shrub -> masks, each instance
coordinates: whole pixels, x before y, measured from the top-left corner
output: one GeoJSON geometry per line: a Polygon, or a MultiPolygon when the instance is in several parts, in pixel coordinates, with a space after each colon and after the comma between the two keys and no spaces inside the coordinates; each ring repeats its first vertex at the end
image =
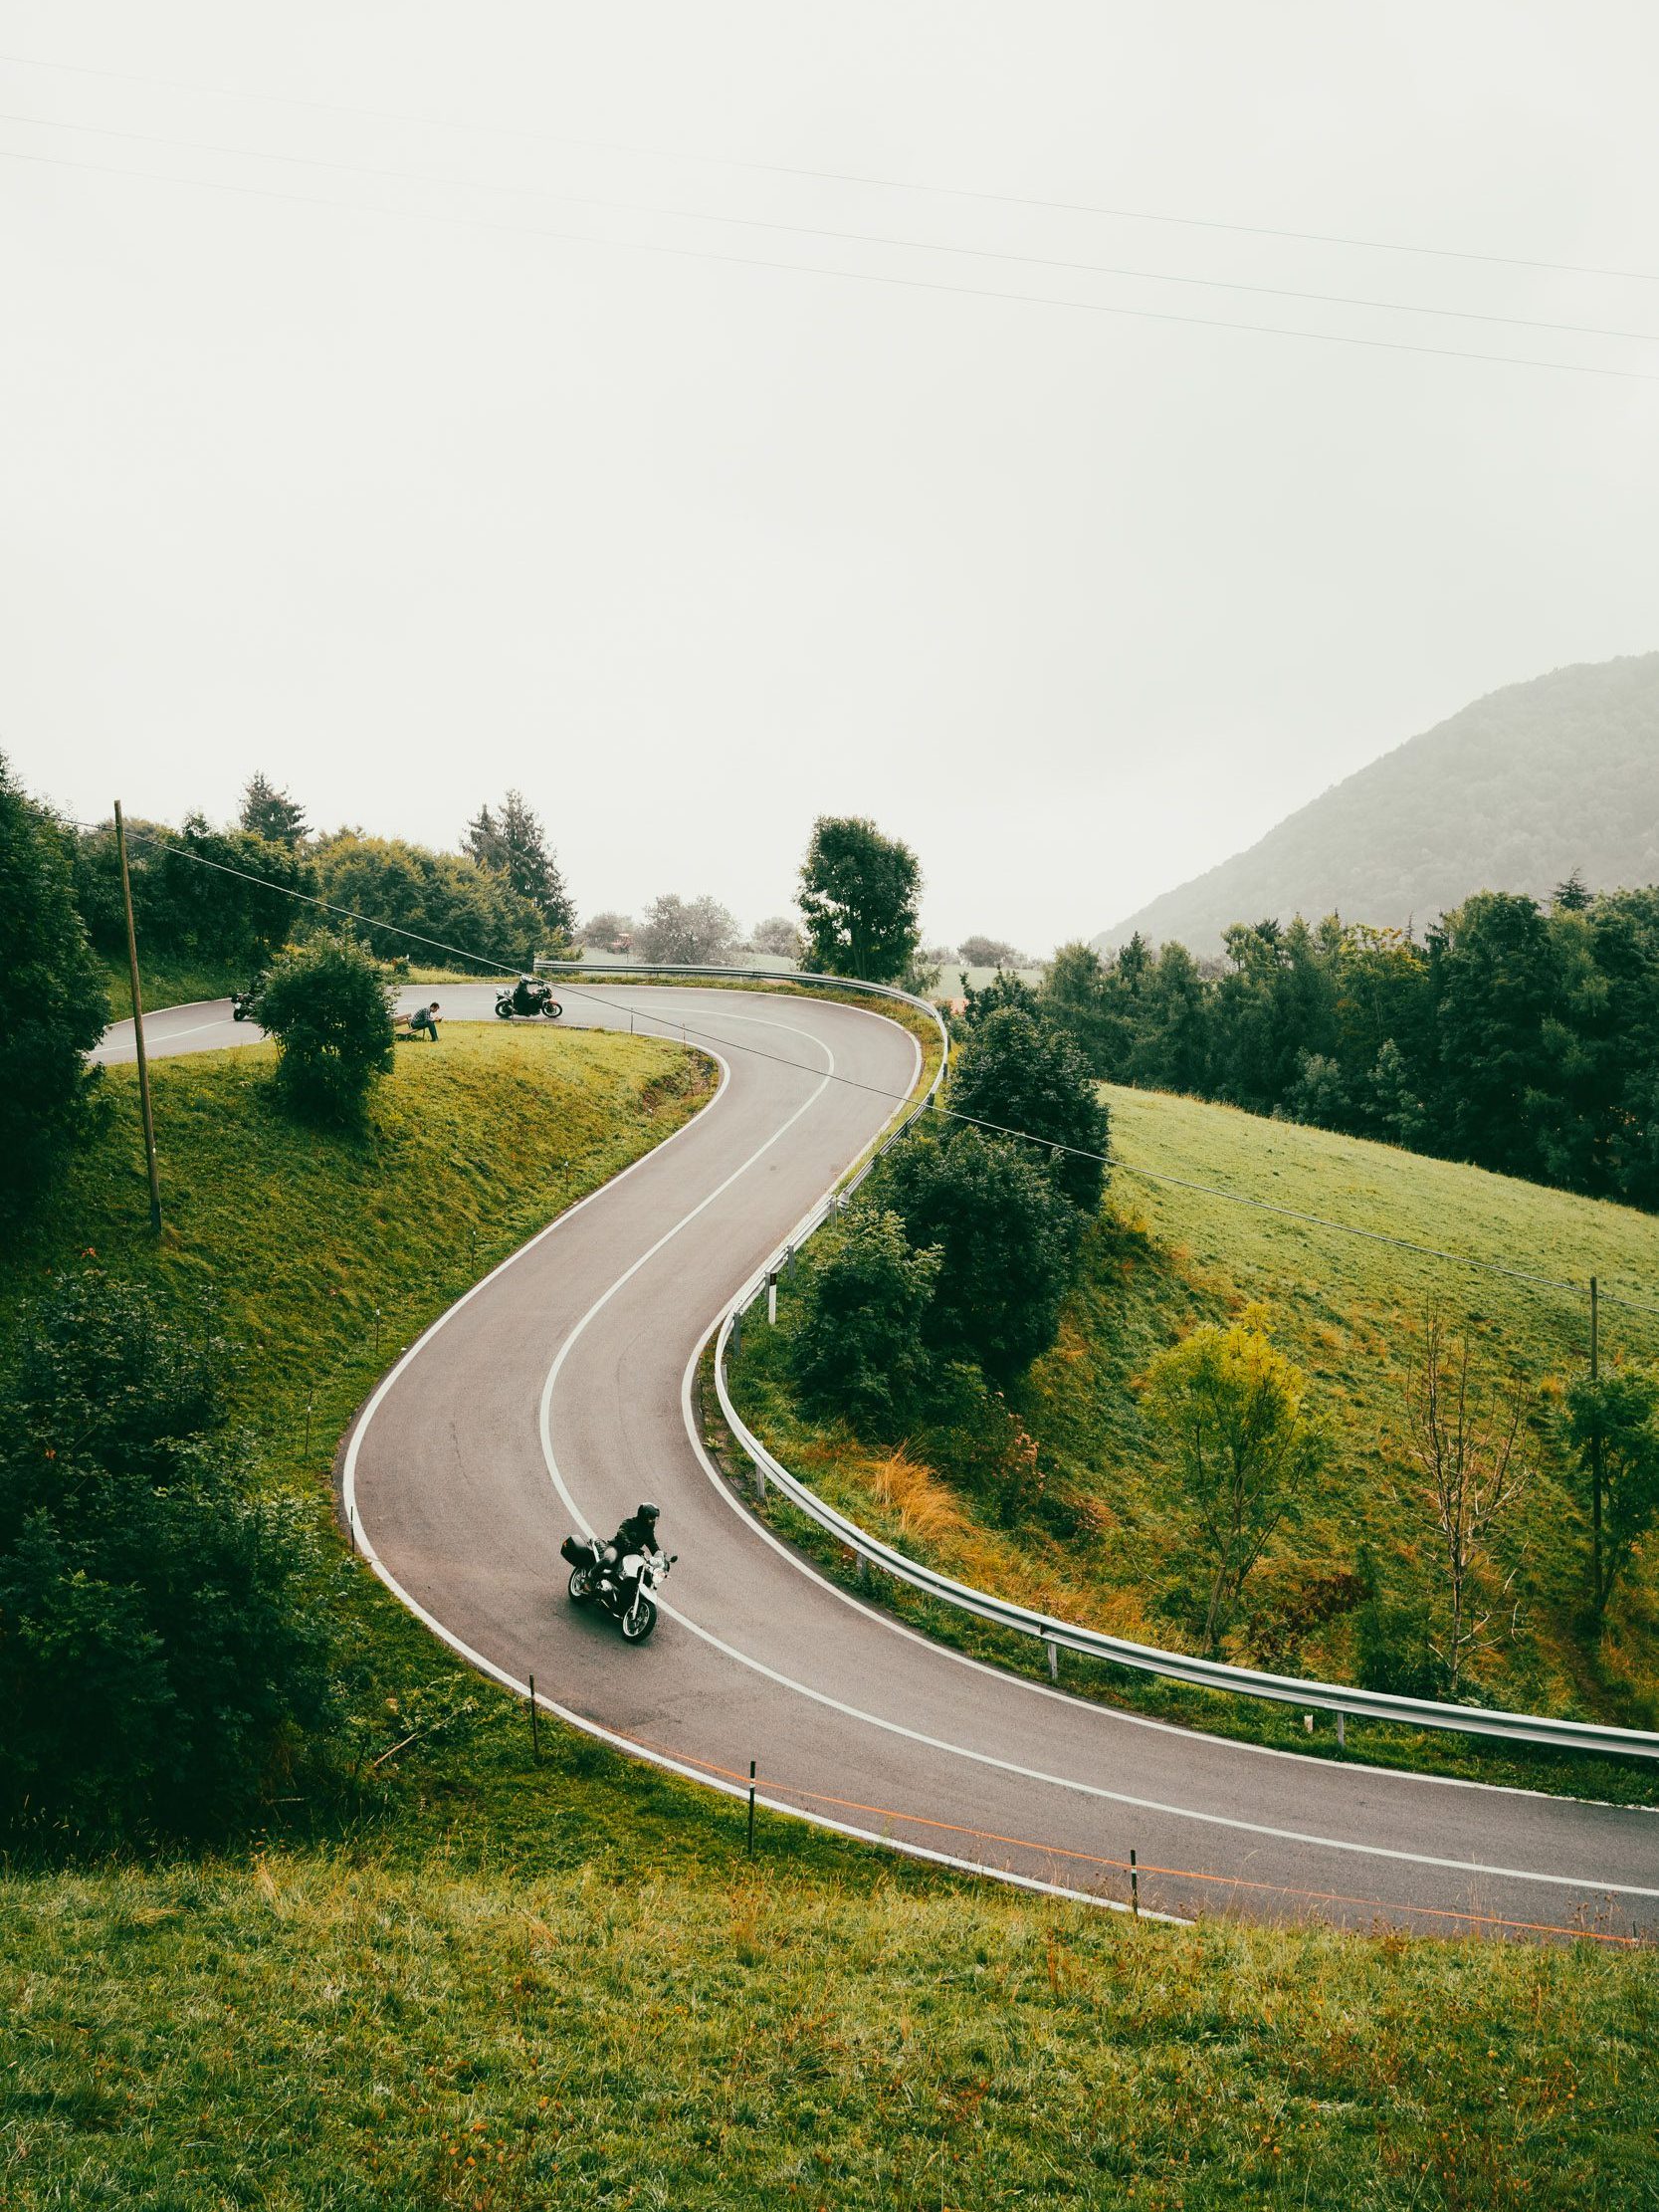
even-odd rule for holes
{"type": "Polygon", "coordinates": [[[327,1637],[314,1600],[318,1550],[291,1507],[251,1496],[243,1460],[226,1438],[218,1375],[226,1349],[211,1336],[170,1322],[155,1295],[92,1272],[62,1281],[26,1325],[15,1386],[15,1417],[0,1445],[0,1828],[95,1845],[216,1833],[254,1813],[332,1718],[327,1637]]]}
{"type": "Polygon", "coordinates": [[[872,1435],[892,1436],[902,1428],[925,1381],[928,1361],[922,1330],[940,1264],[936,1249],[913,1250],[900,1215],[864,1205],[826,1232],[803,1260],[802,1290],[791,1329],[791,1366],[804,1404],[821,1415],[843,1415],[872,1435]]]}
{"type": "Polygon", "coordinates": [[[1444,1694],[1445,1670],[1432,1648],[1432,1629],[1428,1606],[1423,1603],[1393,1603],[1372,1597],[1354,1615],[1355,1680],[1361,1688],[1414,1699],[1434,1699],[1444,1694]]]}
{"type": "Polygon", "coordinates": [[[361,1119],[372,1084],[393,1061],[392,992],[373,956],[351,938],[319,935],[280,956],[265,979],[255,1004],[256,1018],[278,1041],[280,1090],[299,1116],[323,1123],[347,1125],[361,1119]]]}
{"type": "Polygon", "coordinates": [[[924,1323],[925,1340],[942,1357],[975,1360],[992,1381],[1006,1386],[1054,1342],[1077,1235],[1077,1217],[1045,1169],[1024,1145],[958,1125],[947,1135],[915,1136],[891,1155],[881,1175],[881,1199],[902,1217],[912,1245],[939,1248],[940,1268],[924,1323]]]}
{"type": "Polygon", "coordinates": [[[18,790],[0,757],[0,1217],[21,1213],[48,1184],[58,1160],[82,1127],[90,1088],[86,1054],[104,1029],[109,1012],[103,975],[74,902],[72,869],[65,835],[49,815],[18,790]]]}

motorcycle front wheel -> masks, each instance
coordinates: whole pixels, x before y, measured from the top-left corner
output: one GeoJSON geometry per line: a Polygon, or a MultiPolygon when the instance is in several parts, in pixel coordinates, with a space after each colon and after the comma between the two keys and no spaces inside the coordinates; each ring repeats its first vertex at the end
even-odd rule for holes
{"type": "Polygon", "coordinates": [[[621,1617],[620,1624],[625,1641],[644,1642],[652,1633],[657,1623],[657,1608],[651,1600],[641,1598],[635,1607],[621,1617]]]}
{"type": "Polygon", "coordinates": [[[568,1594],[571,1601],[579,1606],[591,1602],[593,1594],[592,1586],[593,1570],[590,1565],[580,1564],[572,1569],[568,1582],[568,1594]]]}
{"type": "Polygon", "coordinates": [[[562,1016],[562,1004],[555,999],[549,999],[543,1007],[543,1015],[550,1020],[556,1020],[562,1016]]]}

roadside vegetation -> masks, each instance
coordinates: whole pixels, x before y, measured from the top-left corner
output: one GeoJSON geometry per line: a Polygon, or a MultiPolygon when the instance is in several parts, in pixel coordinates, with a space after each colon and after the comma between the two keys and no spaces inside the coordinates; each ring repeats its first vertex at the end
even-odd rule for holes
{"type": "MultiPolygon", "coordinates": [[[[810,1312],[836,1268],[833,1240],[782,1284],[779,1328],[749,1327],[732,1373],[738,1408],[785,1461],[855,1519],[960,1579],[1136,1641],[1202,1650],[1221,1559],[1184,1457],[1180,1425],[1160,1419],[1158,1376],[1191,1347],[1238,1333],[1250,1360],[1272,1366],[1322,1439],[1226,1610],[1222,1653],[1243,1662],[1421,1695],[1445,1694],[1451,1596],[1431,1482],[1412,1440],[1412,1375],[1420,1376],[1432,1316],[1446,1345],[1466,1346],[1484,1400],[1521,1388],[1528,1483],[1475,1562],[1482,1640],[1461,1654],[1458,1688],[1465,1698],[1647,1727],[1659,1720],[1659,1580],[1651,1536],[1623,1546],[1622,1571],[1597,1614],[1582,1427],[1588,1298],[1452,1266],[1293,1217],[1304,1212],[1485,1255],[1501,1266],[1642,1296],[1659,1258],[1659,1232],[1648,1216],[1388,1148],[1189,1100],[1110,1088],[1112,1183],[1059,1298],[1052,1343],[1002,1388],[934,1370],[902,1407],[832,1409],[813,1366],[810,1312]],[[1185,1185],[1289,1211],[1260,1211],[1185,1185]]],[[[1653,1797],[1655,1777],[1603,1761],[1531,1756],[1349,1722],[1347,1754],[1593,1794],[1653,1797]]],[[[1069,1686],[1217,1730],[1336,1755],[1335,1726],[1323,1715],[1310,1738],[1300,1712],[1182,1688],[1066,1658],[1069,1686]]],[[[1642,1387],[1637,1433],[1650,1439],[1659,1318],[1602,1303],[1603,1420],[1619,1419],[1614,1378],[1642,1387]]],[[[893,1589],[883,1601],[948,1639],[1035,1672],[1041,1652],[893,1589]]]]}

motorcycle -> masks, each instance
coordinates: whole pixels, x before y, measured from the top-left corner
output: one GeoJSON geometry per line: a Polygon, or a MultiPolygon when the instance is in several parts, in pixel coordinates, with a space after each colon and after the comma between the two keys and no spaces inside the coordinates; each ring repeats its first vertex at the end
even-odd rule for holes
{"type": "Polygon", "coordinates": [[[651,1636],[659,1616],[654,1594],[678,1557],[655,1549],[631,1555],[609,1567],[604,1560],[605,1545],[598,1538],[567,1536],[561,1545],[561,1555],[571,1566],[567,1594],[576,1607],[596,1606],[617,1622],[626,1641],[640,1644],[651,1636]],[[629,1560],[639,1559],[638,1575],[624,1574],[629,1560]]]}
{"type": "Polygon", "coordinates": [[[545,983],[538,980],[517,984],[498,992],[495,1009],[498,1017],[509,1020],[520,1015],[527,1016],[539,1014],[550,1020],[559,1019],[562,1013],[562,1006],[545,983]]]}
{"type": "Polygon", "coordinates": [[[237,1023],[252,1018],[254,1004],[257,995],[257,989],[252,987],[245,991],[233,991],[230,995],[232,1017],[237,1023]]]}

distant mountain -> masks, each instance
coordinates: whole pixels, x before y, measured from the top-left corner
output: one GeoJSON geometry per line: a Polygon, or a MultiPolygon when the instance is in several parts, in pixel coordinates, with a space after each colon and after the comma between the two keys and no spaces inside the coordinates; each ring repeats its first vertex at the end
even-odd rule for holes
{"type": "Polygon", "coordinates": [[[1419,928],[1483,887],[1545,895],[1577,869],[1590,889],[1659,882],[1659,652],[1569,667],[1494,692],[1325,791],[1246,850],[1155,900],[1094,941],[1102,951],[1123,943],[1137,930],[1153,943],[1178,939],[1199,955],[1217,952],[1230,922],[1340,913],[1349,921],[1419,928]]]}

